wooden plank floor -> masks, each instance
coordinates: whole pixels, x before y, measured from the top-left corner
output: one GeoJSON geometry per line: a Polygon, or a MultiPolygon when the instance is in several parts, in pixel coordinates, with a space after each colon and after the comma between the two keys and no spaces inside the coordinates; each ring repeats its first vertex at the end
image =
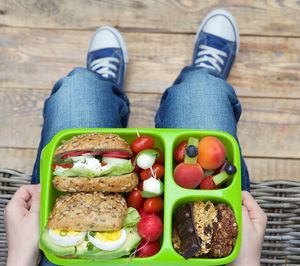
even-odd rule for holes
{"type": "Polygon", "coordinates": [[[241,38],[241,48],[235,65],[228,80],[235,88],[243,106],[243,114],[238,127],[238,133],[252,179],[257,180],[282,178],[300,180],[300,23],[300,1],[257,1],[245,1],[241,0],[223,1],[219,0],[205,1],[190,0],[180,1],[119,1],[51,0],[29,1],[24,0],[12,1],[0,0],[0,152],[1,158],[0,167],[7,167],[30,173],[35,157],[41,129],[43,103],[56,80],[65,75],[75,66],[84,66],[88,42],[94,30],[99,26],[112,25],[121,30],[127,43],[130,59],[126,90],[131,101],[132,111],[129,127],[154,127],[153,118],[162,93],[174,80],[183,66],[190,63],[193,46],[194,35],[200,21],[207,12],[218,7],[224,7],[235,15],[240,28],[241,38]]]}

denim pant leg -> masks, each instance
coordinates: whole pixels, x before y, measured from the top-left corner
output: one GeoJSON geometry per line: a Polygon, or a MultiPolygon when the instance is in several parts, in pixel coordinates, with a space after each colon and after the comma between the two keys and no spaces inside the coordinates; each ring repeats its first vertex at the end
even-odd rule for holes
{"type": "MultiPolygon", "coordinates": [[[[237,139],[237,126],[241,113],[241,105],[233,88],[227,82],[222,79],[214,72],[193,67],[185,67],[172,86],[165,91],[162,97],[155,119],[155,126],[161,128],[196,128],[206,130],[221,130],[229,133],[237,139]]],[[[250,190],[249,174],[245,163],[243,157],[241,157],[242,171],[242,190],[250,190]]]]}
{"type": "Polygon", "coordinates": [[[64,129],[71,128],[109,128],[119,128],[127,126],[129,114],[129,102],[125,94],[112,82],[104,79],[99,75],[84,68],[75,68],[68,76],[63,78],[56,83],[49,98],[45,102],[43,114],[44,118],[44,122],[37,156],[33,171],[32,179],[32,183],[39,183],[39,162],[41,150],[52,138],[55,134],[64,129]]]}
{"type": "MultiPolygon", "coordinates": [[[[126,127],[129,115],[129,101],[123,92],[112,82],[104,79],[98,74],[83,68],[75,68],[68,76],[63,78],[56,83],[49,98],[45,102],[43,115],[44,121],[38,152],[32,175],[32,183],[39,183],[39,163],[41,151],[45,145],[49,142],[56,133],[64,129],[71,128],[95,128],[93,127],[104,128],[108,127],[117,128],[126,127]]],[[[43,256],[40,265],[45,266],[54,265],[43,256]]]]}

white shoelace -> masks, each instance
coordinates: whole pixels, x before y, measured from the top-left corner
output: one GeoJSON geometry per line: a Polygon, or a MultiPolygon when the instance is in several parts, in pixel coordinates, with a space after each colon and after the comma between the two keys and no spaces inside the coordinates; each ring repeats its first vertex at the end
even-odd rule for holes
{"type": "Polygon", "coordinates": [[[114,57],[104,57],[106,58],[102,58],[94,60],[91,64],[90,68],[91,70],[96,72],[101,75],[105,78],[107,78],[111,76],[112,78],[116,78],[116,71],[118,70],[117,67],[113,62],[116,62],[118,65],[120,62],[121,61],[114,57]]]}
{"type": "Polygon", "coordinates": [[[219,66],[224,64],[224,61],[222,57],[227,57],[227,53],[206,45],[200,45],[199,47],[201,50],[197,55],[198,58],[195,60],[194,64],[199,67],[205,67],[210,68],[216,70],[221,73],[222,71],[221,67],[219,66]]]}

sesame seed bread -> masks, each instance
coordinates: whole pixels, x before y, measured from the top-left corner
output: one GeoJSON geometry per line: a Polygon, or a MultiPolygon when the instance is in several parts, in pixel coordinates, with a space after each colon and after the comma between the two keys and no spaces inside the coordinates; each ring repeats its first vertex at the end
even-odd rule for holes
{"type": "Polygon", "coordinates": [[[129,192],[133,190],[138,184],[138,177],[136,173],[133,172],[131,173],[118,176],[105,176],[93,178],[85,177],[78,177],[74,178],[70,177],[56,176],[54,177],[53,182],[54,186],[60,191],[65,192],[92,192],[96,191],[107,192],[129,192]]]}
{"type": "Polygon", "coordinates": [[[92,193],[78,193],[68,194],[64,196],[60,196],[57,200],[51,214],[48,219],[47,227],[53,230],[60,229],[58,230],[81,231],[112,231],[121,229],[127,212],[127,207],[125,199],[120,194],[113,194],[105,195],[100,192],[96,192],[92,193]]]}
{"type": "Polygon", "coordinates": [[[102,152],[117,151],[115,150],[127,152],[132,156],[132,152],[128,143],[118,135],[116,134],[92,133],[84,134],[75,136],[70,139],[65,141],[56,149],[54,157],[55,160],[59,160],[64,154],[71,152],[83,151],[92,152],[102,152]]]}

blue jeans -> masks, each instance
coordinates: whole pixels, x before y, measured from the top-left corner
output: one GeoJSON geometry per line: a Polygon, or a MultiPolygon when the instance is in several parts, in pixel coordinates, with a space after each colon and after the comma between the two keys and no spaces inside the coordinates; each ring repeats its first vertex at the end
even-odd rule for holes
{"type": "MultiPolygon", "coordinates": [[[[37,157],[33,170],[32,183],[39,183],[39,161],[42,148],[47,144],[56,133],[64,129],[71,128],[87,127],[91,128],[95,127],[100,128],[119,128],[127,126],[130,111],[129,102],[125,94],[112,82],[103,78],[98,74],[83,68],[75,68],[68,76],[63,78],[56,83],[53,89],[50,97],[46,100],[43,113],[44,121],[37,157]]],[[[228,83],[219,77],[217,73],[203,69],[192,67],[185,67],[175,82],[175,83],[164,92],[155,119],[155,126],[161,128],[191,128],[221,130],[229,133],[236,138],[237,124],[241,114],[241,107],[234,90],[228,83]]],[[[242,160],[242,190],[249,190],[249,176],[243,157],[242,160]]],[[[53,265],[43,258],[41,265],[53,265]]]]}

